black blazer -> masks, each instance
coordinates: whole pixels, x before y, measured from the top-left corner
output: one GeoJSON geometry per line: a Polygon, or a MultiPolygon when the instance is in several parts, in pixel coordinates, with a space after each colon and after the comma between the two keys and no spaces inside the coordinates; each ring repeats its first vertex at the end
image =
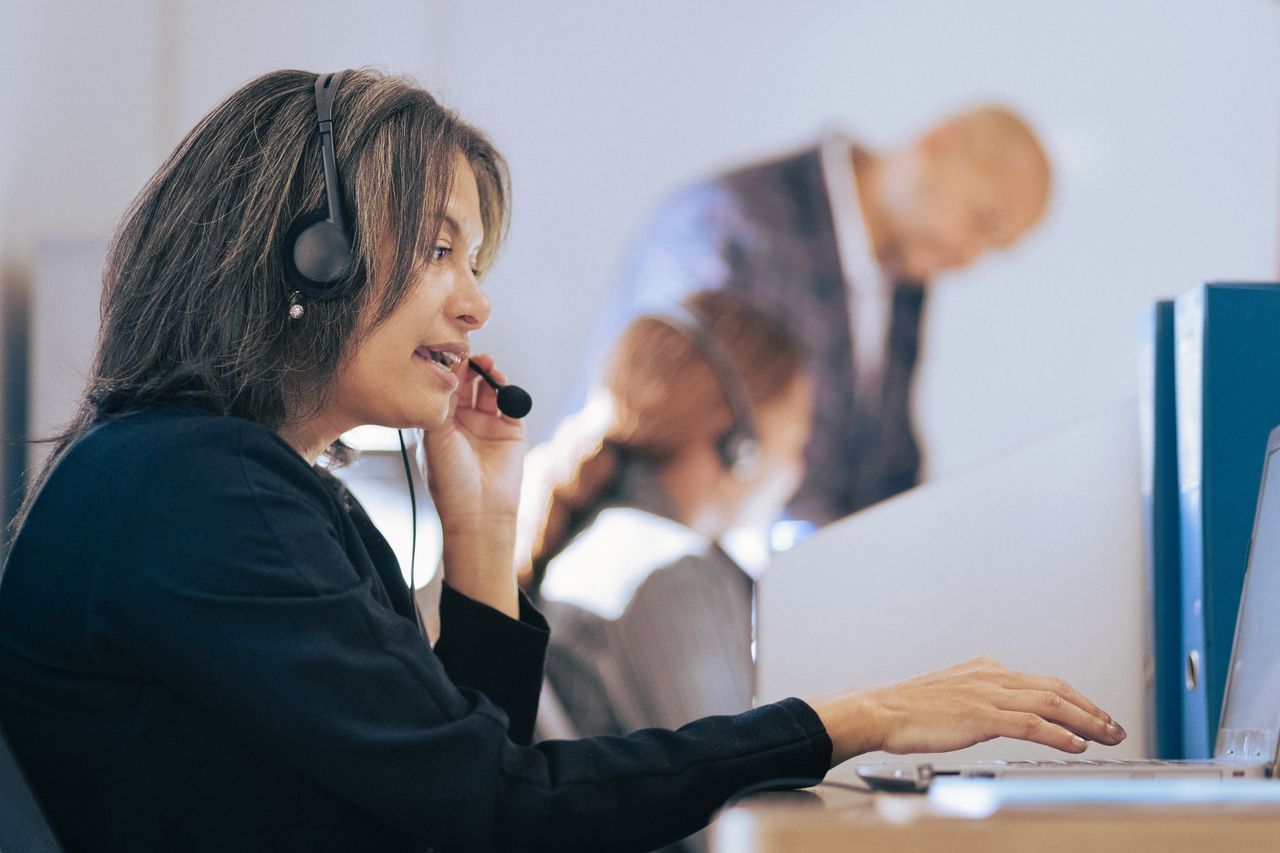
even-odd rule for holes
{"type": "Polygon", "coordinates": [[[441,603],[441,638],[433,651],[413,623],[409,593],[388,545],[357,506],[270,431],[242,420],[173,407],[132,415],[100,426],[74,446],[49,478],[13,545],[0,586],[0,721],[52,825],[68,850],[644,850],[693,831],[735,790],[771,777],[822,777],[832,746],[816,714],[800,700],[787,700],[736,716],[707,719],[674,733],[654,730],[628,736],[529,746],[547,639],[546,623],[526,601],[518,622],[446,588],[441,603]]]}

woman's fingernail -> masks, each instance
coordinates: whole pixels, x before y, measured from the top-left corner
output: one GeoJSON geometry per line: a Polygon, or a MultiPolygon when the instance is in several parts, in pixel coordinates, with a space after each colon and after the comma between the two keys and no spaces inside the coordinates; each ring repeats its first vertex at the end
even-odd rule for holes
{"type": "Polygon", "coordinates": [[[1107,727],[1108,732],[1113,738],[1122,739],[1126,737],[1127,735],[1124,729],[1118,724],[1113,721],[1107,727]]]}
{"type": "Polygon", "coordinates": [[[1082,738],[1078,736],[1073,736],[1072,741],[1074,747],[1079,750],[1084,750],[1086,747],[1086,741],[1082,738]]]}

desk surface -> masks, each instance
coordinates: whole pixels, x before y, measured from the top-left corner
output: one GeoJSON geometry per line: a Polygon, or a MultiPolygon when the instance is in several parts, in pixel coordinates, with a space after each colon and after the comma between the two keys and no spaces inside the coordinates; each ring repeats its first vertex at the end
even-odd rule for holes
{"type": "Polygon", "coordinates": [[[1134,853],[1141,850],[1182,851],[1258,851],[1280,847],[1280,805],[1150,805],[1043,807],[1010,809],[982,819],[941,816],[933,812],[923,795],[874,794],[848,786],[825,784],[811,790],[757,795],[723,811],[711,826],[712,853],[822,853],[859,850],[930,851],[1049,851],[1108,851],[1134,853]]]}

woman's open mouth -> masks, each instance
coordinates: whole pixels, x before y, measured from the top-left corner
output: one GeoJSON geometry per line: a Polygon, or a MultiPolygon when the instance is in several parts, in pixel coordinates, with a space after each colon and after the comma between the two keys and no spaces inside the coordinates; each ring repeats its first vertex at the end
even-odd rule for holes
{"type": "Polygon", "coordinates": [[[425,346],[418,347],[414,353],[415,357],[419,358],[428,363],[444,377],[448,377],[451,387],[456,387],[458,380],[457,375],[453,372],[455,367],[463,361],[466,356],[465,350],[461,347],[453,345],[445,345],[438,348],[425,346]]]}

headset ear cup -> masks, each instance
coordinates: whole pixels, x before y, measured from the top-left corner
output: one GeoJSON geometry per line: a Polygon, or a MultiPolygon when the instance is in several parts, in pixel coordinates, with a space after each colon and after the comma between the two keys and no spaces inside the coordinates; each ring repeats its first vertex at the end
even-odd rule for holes
{"type": "Polygon", "coordinates": [[[347,234],[327,217],[327,211],[320,209],[301,217],[293,223],[286,235],[284,247],[285,267],[291,281],[302,293],[313,299],[332,298],[340,294],[354,260],[350,240],[347,234]]]}

